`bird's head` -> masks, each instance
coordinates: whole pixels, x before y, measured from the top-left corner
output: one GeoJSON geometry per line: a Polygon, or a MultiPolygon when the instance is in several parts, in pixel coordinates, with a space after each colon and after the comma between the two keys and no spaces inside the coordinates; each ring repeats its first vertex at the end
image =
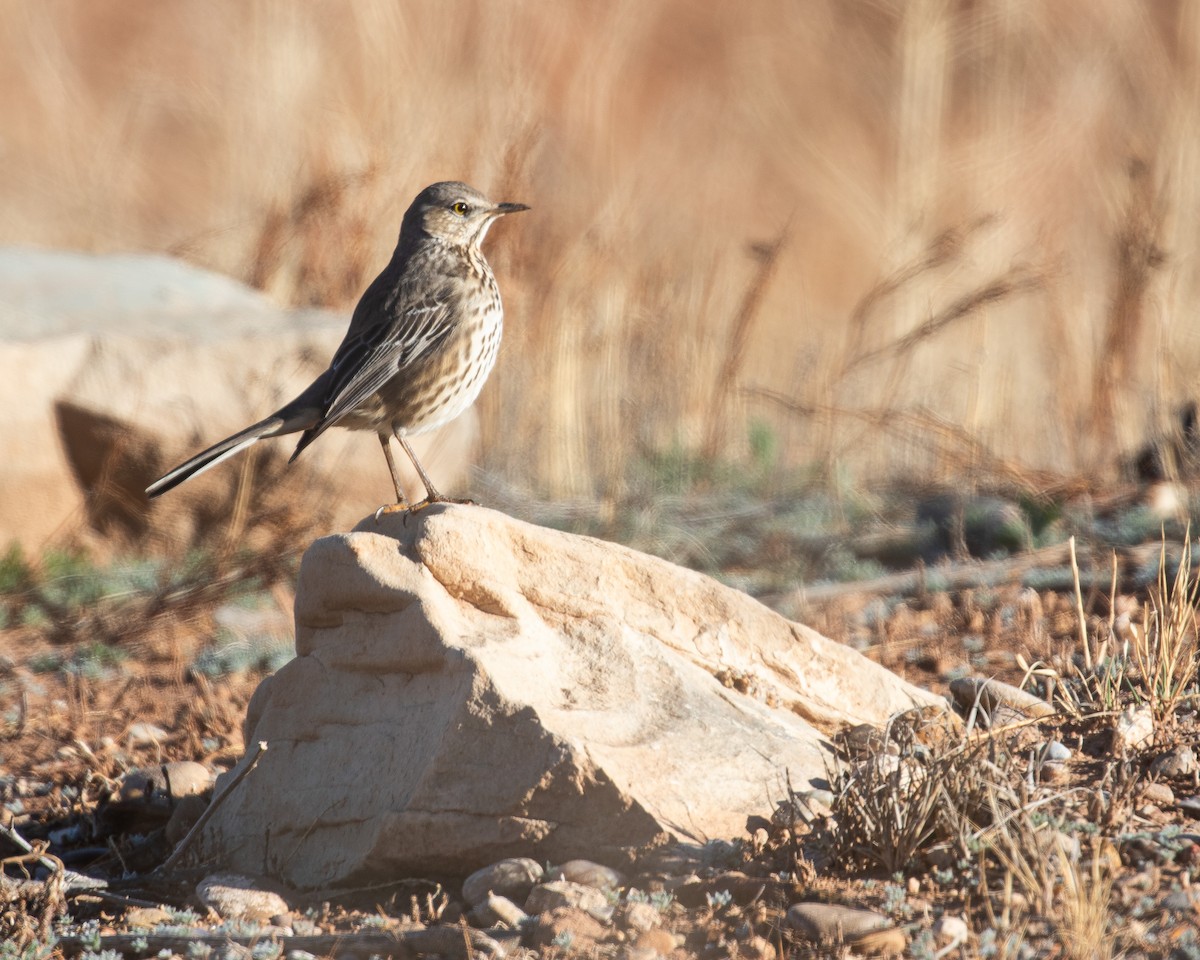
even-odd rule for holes
{"type": "Polygon", "coordinates": [[[426,188],[416,197],[404,218],[403,233],[414,230],[454,246],[478,247],[492,223],[501,216],[528,209],[526,205],[515,203],[495,203],[473,188],[461,182],[451,181],[436,183],[426,188]]]}

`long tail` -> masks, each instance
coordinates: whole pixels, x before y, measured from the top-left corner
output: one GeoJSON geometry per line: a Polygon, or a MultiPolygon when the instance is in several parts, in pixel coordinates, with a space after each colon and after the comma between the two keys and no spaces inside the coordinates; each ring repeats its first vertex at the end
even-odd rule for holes
{"type": "Polygon", "coordinates": [[[291,426],[285,418],[276,414],[237,433],[212,446],[173,469],[150,485],[146,490],[147,497],[154,499],[189,479],[200,474],[263,438],[293,432],[303,427],[291,426]]]}

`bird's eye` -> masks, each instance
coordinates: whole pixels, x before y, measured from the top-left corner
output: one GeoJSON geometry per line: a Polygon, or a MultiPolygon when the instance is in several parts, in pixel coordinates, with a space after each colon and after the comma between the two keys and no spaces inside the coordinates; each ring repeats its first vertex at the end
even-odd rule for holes
{"type": "Polygon", "coordinates": [[[451,209],[457,216],[464,217],[469,213],[470,209],[469,205],[464,202],[461,201],[454,203],[451,209]]]}

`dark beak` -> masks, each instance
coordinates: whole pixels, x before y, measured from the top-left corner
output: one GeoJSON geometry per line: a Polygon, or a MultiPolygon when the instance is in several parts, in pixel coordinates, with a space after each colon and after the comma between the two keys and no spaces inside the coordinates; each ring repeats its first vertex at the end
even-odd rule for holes
{"type": "Polygon", "coordinates": [[[500,203],[495,208],[495,212],[497,216],[523,211],[530,209],[527,205],[516,203],[500,203]]]}

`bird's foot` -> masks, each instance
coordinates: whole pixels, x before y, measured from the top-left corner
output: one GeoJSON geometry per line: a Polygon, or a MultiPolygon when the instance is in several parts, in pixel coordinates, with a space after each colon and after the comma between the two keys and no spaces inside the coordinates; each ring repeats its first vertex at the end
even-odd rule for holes
{"type": "Polygon", "coordinates": [[[395,513],[402,513],[406,514],[413,508],[406,502],[402,501],[394,504],[385,504],[378,509],[375,514],[375,520],[378,524],[383,516],[395,513]]]}
{"type": "Polygon", "coordinates": [[[476,501],[468,498],[461,499],[444,497],[439,494],[427,497],[421,501],[412,505],[408,510],[412,513],[420,512],[432,504],[443,503],[461,505],[478,505],[476,501]]]}

